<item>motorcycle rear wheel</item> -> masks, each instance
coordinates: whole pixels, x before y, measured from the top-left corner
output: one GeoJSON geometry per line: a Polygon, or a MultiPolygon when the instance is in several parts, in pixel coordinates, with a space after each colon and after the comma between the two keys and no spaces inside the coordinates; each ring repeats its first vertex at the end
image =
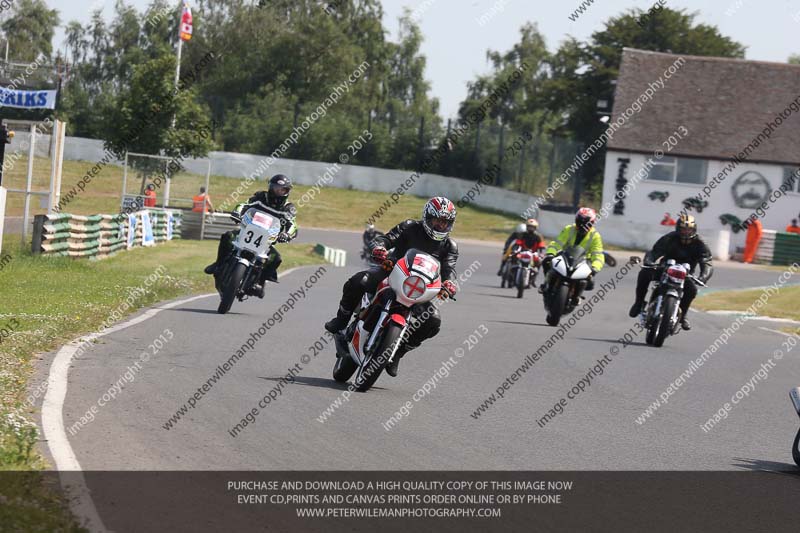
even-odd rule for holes
{"type": "Polygon", "coordinates": [[[662,302],[662,314],[659,321],[658,330],[653,340],[653,345],[660,348],[663,344],[666,338],[672,332],[671,323],[671,319],[675,311],[679,301],[673,296],[666,296],[662,302]]]}
{"type": "Polygon", "coordinates": [[[388,364],[388,358],[395,343],[399,341],[402,330],[401,327],[393,322],[389,322],[385,327],[382,339],[377,344],[371,353],[367,362],[359,369],[354,382],[357,392],[366,392],[373,386],[385,368],[388,364]]]}
{"type": "Polygon", "coordinates": [[[552,290],[553,293],[551,297],[551,301],[548,313],[546,317],[546,322],[551,326],[557,326],[564,311],[569,294],[569,286],[565,284],[562,284],[552,290]]]}
{"type": "Polygon", "coordinates": [[[227,277],[223,281],[223,288],[220,302],[218,309],[218,314],[226,314],[230,309],[236,297],[243,279],[247,271],[247,267],[244,263],[237,263],[232,269],[227,277]]]}

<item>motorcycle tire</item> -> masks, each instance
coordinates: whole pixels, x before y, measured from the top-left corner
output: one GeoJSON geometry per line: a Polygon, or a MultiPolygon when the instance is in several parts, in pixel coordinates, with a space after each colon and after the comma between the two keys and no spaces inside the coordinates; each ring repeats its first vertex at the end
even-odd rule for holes
{"type": "Polygon", "coordinates": [[[672,330],[670,322],[672,317],[675,312],[678,305],[678,300],[673,296],[666,296],[662,302],[662,312],[658,326],[658,330],[653,340],[653,345],[656,347],[661,347],[665,340],[672,330]]]}
{"type": "MultiPolygon", "coordinates": [[[[652,304],[653,309],[651,309],[651,303],[647,302],[644,305],[646,334],[645,339],[646,345],[652,346],[656,334],[658,330],[658,323],[656,319],[651,316],[654,308],[655,303],[652,304]]],[[[652,295],[655,301],[656,296],[652,295]]]]}
{"type": "Polygon", "coordinates": [[[798,432],[795,438],[792,451],[792,456],[796,464],[800,467],[800,429],[798,429],[798,432]]]}
{"type": "Polygon", "coordinates": [[[525,290],[528,286],[529,280],[529,275],[527,270],[520,269],[518,274],[517,293],[517,298],[522,298],[525,290]]]}
{"type": "Polygon", "coordinates": [[[340,383],[345,383],[353,374],[357,370],[358,366],[348,353],[337,358],[333,371],[333,376],[334,380],[340,383]]]}
{"type": "Polygon", "coordinates": [[[223,281],[223,289],[220,303],[218,309],[218,314],[226,314],[230,309],[238,293],[242,281],[246,273],[247,267],[244,263],[237,263],[231,270],[229,275],[223,281]]]}
{"type": "Polygon", "coordinates": [[[505,266],[501,269],[501,289],[506,287],[507,280],[507,276],[505,266]]]}
{"type": "Polygon", "coordinates": [[[388,364],[388,357],[395,343],[399,341],[402,328],[396,324],[390,321],[385,327],[382,338],[376,345],[369,357],[369,360],[359,369],[354,382],[356,391],[361,392],[366,392],[372,387],[388,364]],[[382,359],[381,354],[386,354],[382,359]]]}
{"type": "Polygon", "coordinates": [[[567,304],[567,300],[569,296],[569,286],[565,284],[562,284],[551,290],[552,291],[551,302],[548,313],[546,317],[546,322],[551,326],[557,326],[564,311],[567,304]]]}

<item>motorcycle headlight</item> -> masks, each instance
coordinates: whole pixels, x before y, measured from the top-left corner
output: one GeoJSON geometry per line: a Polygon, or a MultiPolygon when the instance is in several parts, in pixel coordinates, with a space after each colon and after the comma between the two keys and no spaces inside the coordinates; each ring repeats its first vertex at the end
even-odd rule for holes
{"type": "Polygon", "coordinates": [[[425,293],[426,287],[425,281],[420,276],[410,276],[403,283],[403,294],[410,299],[416,299],[420,297],[425,293]]]}

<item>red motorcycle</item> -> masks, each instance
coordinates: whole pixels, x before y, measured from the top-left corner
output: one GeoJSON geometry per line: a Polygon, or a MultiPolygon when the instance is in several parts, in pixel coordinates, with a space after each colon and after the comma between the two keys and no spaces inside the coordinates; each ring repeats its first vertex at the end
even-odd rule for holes
{"type": "Polygon", "coordinates": [[[526,289],[536,287],[536,278],[540,269],[542,261],[542,257],[540,250],[544,249],[544,244],[540,243],[536,250],[525,247],[524,243],[521,239],[517,239],[513,245],[511,253],[504,266],[504,270],[501,277],[501,288],[510,287],[508,288],[517,287],[517,297],[522,298],[526,289]]]}
{"type": "Polygon", "coordinates": [[[390,275],[378,285],[375,295],[365,294],[352,322],[343,332],[335,335],[337,358],[333,371],[333,377],[338,382],[345,382],[355,373],[354,385],[357,391],[365,392],[373,386],[382,372],[393,359],[401,343],[405,341],[404,335],[409,329],[412,316],[438,295],[452,297],[442,288],[439,261],[430,255],[412,248],[395,265],[390,261],[384,262],[384,268],[390,271],[390,275]]]}

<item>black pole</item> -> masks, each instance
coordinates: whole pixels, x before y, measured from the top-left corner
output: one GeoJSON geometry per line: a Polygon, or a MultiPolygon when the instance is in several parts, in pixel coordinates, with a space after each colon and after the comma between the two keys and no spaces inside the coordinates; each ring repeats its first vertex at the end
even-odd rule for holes
{"type": "Polygon", "coordinates": [[[0,186],[2,186],[5,151],[6,144],[10,143],[13,136],[14,135],[9,133],[7,126],[4,122],[0,126],[0,186]]]}

